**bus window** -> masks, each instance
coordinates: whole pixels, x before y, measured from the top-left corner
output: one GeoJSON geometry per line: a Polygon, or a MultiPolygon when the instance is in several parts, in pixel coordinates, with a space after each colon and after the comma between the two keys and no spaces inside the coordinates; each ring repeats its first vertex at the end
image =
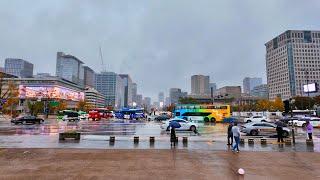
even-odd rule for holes
{"type": "Polygon", "coordinates": [[[189,106],[189,109],[195,109],[195,106],[189,106]]]}
{"type": "Polygon", "coordinates": [[[180,116],[180,112],[176,112],[175,116],[176,114],[176,116],[180,116]]]}
{"type": "Polygon", "coordinates": [[[219,110],[220,109],[227,109],[227,106],[220,106],[219,110]]]}
{"type": "Polygon", "coordinates": [[[204,105],[200,106],[200,109],[207,109],[207,106],[202,106],[204,105]]]}
{"type": "Polygon", "coordinates": [[[198,105],[193,106],[196,108],[194,109],[200,109],[200,106],[198,105]]]}
{"type": "Polygon", "coordinates": [[[208,108],[206,109],[214,109],[214,106],[210,105],[206,107],[208,108]]]}

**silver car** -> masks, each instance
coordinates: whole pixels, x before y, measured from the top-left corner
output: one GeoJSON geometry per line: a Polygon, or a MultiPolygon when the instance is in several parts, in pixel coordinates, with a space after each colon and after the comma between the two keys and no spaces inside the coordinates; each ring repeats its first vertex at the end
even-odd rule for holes
{"type": "MultiPolygon", "coordinates": [[[[277,133],[276,129],[277,125],[272,123],[264,122],[251,122],[253,123],[248,123],[241,126],[240,130],[242,133],[246,133],[247,135],[256,136],[260,135],[261,136],[272,136],[277,135],[277,133]]],[[[288,137],[290,134],[290,129],[283,127],[283,137],[288,137]]]]}

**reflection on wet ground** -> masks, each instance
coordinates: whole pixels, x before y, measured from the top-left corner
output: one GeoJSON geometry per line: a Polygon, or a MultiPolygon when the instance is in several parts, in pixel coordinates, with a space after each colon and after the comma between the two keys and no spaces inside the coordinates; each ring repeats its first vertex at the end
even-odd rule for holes
{"type": "MultiPolygon", "coordinates": [[[[61,148],[104,148],[127,149],[133,148],[144,149],[149,148],[166,149],[171,148],[169,142],[170,133],[160,128],[161,123],[153,122],[130,120],[114,120],[92,121],[70,122],[58,122],[55,120],[46,120],[45,124],[35,125],[13,125],[7,120],[0,120],[0,147],[10,147],[61,148]],[[81,133],[81,140],[78,142],[71,141],[61,142],[58,141],[58,133],[67,131],[74,130],[81,133]],[[140,140],[139,144],[133,144],[133,136],[139,136],[140,140]],[[155,144],[150,144],[148,138],[153,135],[156,139],[155,144]],[[109,136],[116,136],[116,142],[109,144],[109,136]]],[[[228,150],[226,143],[226,131],[228,124],[216,124],[210,123],[200,125],[198,129],[198,134],[188,131],[177,131],[177,136],[181,137],[184,136],[189,137],[188,144],[179,142],[177,148],[187,149],[220,150],[228,150]]],[[[320,129],[315,129],[314,136],[315,145],[311,147],[305,145],[306,133],[302,128],[295,128],[296,133],[297,145],[291,146],[274,144],[262,145],[258,142],[252,146],[247,144],[242,145],[241,149],[248,151],[313,151],[320,152],[320,129]]]]}

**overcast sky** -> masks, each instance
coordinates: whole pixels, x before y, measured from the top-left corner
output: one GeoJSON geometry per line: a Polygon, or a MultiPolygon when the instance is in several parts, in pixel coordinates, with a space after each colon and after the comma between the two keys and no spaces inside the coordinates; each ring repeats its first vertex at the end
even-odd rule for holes
{"type": "Polygon", "coordinates": [[[107,70],[119,73],[128,73],[138,85],[138,92],[146,96],[156,97],[160,91],[164,91],[167,97],[169,87],[177,87],[190,92],[190,79],[192,74],[199,74],[210,75],[210,80],[217,83],[218,87],[226,85],[242,85],[242,81],[245,76],[253,77],[262,77],[266,83],[265,62],[265,50],[264,43],[281,33],[289,29],[303,29],[320,30],[320,0],[241,0],[195,0],[191,1],[183,0],[157,0],[133,1],[118,0],[112,1],[100,0],[0,0],[0,59],[3,67],[5,57],[22,58],[35,64],[35,72],[49,72],[55,75],[56,52],[61,51],[76,56],[97,72],[102,70],[101,61],[99,55],[99,45],[101,45],[107,70]]]}

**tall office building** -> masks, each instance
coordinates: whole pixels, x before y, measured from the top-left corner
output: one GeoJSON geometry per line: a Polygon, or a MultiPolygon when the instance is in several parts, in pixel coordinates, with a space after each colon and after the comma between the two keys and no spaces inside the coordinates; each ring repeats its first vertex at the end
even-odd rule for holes
{"type": "Polygon", "coordinates": [[[143,105],[148,109],[151,107],[151,98],[149,97],[144,97],[143,101],[143,105]]]}
{"type": "Polygon", "coordinates": [[[122,79],[120,76],[113,72],[102,72],[95,75],[95,87],[97,91],[103,94],[106,98],[106,105],[108,106],[112,106],[116,108],[119,108],[124,106],[124,88],[122,79]]]}
{"type": "Polygon", "coordinates": [[[22,59],[8,58],[6,59],[5,60],[5,73],[17,76],[21,78],[28,78],[33,77],[33,64],[27,61],[22,59]]]}
{"type": "Polygon", "coordinates": [[[94,70],[93,70],[89,67],[87,66],[82,67],[84,68],[84,86],[87,87],[91,87],[91,88],[95,86],[95,74],[94,70]]]}
{"type": "Polygon", "coordinates": [[[210,78],[209,76],[199,75],[193,75],[191,78],[191,94],[194,95],[206,95],[210,94],[209,84],[210,78]]]}
{"type": "Polygon", "coordinates": [[[257,86],[253,88],[253,91],[252,89],[250,93],[252,96],[259,97],[264,99],[268,99],[269,98],[268,91],[268,86],[267,84],[264,84],[257,86]]]}
{"type": "Polygon", "coordinates": [[[241,97],[241,86],[225,86],[221,88],[220,88],[216,91],[216,95],[225,97],[226,98],[237,98],[241,97]]]}
{"type": "Polygon", "coordinates": [[[138,107],[142,107],[143,105],[143,96],[141,94],[137,94],[136,99],[136,104],[138,107]]]}
{"type": "Polygon", "coordinates": [[[129,107],[133,105],[132,102],[133,104],[132,97],[132,87],[133,85],[131,77],[127,74],[120,74],[118,75],[122,78],[124,85],[124,105],[125,107],[129,107]]]}
{"type": "Polygon", "coordinates": [[[182,92],[181,89],[177,88],[170,88],[169,92],[170,102],[171,104],[175,104],[179,103],[179,99],[183,97],[186,97],[187,96],[187,92],[182,92]]]}
{"type": "Polygon", "coordinates": [[[65,80],[72,82],[81,86],[84,86],[84,73],[83,62],[81,61],[76,57],[71,55],[67,55],[62,52],[57,52],[56,67],[56,76],[60,77],[65,80]]]}
{"type": "Polygon", "coordinates": [[[214,95],[217,89],[217,87],[216,83],[209,83],[209,91],[211,96],[211,92],[212,90],[212,95],[214,95]]]}
{"type": "Polygon", "coordinates": [[[250,94],[250,91],[254,89],[253,88],[262,84],[262,78],[258,78],[254,77],[256,78],[245,77],[243,81],[243,92],[247,94],[250,94]]]}
{"type": "Polygon", "coordinates": [[[320,84],[320,31],[310,31],[288,30],[266,43],[266,60],[267,80],[269,92],[269,99],[275,99],[278,95],[283,99],[287,99],[299,95],[305,95],[303,92],[303,85],[310,83],[316,83],[320,84]]]}
{"type": "Polygon", "coordinates": [[[132,90],[131,88],[132,92],[132,102],[136,103],[137,99],[136,101],[137,91],[137,84],[136,83],[132,83],[132,90]]]}
{"type": "Polygon", "coordinates": [[[158,100],[160,104],[160,102],[164,103],[165,99],[164,94],[164,92],[160,92],[158,95],[158,100]]]}

